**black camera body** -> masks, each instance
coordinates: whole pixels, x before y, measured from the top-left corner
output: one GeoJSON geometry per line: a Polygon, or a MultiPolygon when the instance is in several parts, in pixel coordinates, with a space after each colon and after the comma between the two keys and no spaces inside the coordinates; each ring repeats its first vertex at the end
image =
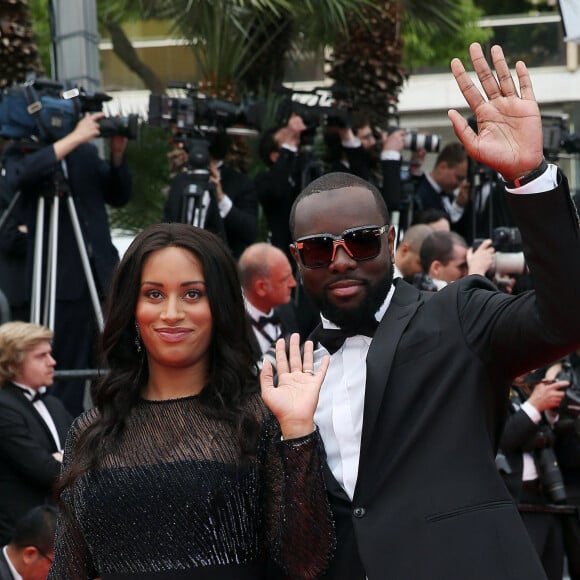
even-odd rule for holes
{"type": "MultiPolygon", "coordinates": [[[[63,84],[46,79],[38,79],[23,84],[7,88],[0,95],[0,136],[10,139],[21,140],[31,140],[49,143],[56,141],[73,131],[78,121],[85,113],[102,111],[103,103],[112,99],[104,93],[89,93],[78,87],[66,89],[63,84]]],[[[108,117],[98,120],[102,137],[109,137],[118,135],[136,140],[138,128],[138,115],[130,115],[126,117],[108,117]]]]}
{"type": "MultiPolygon", "coordinates": [[[[524,273],[526,267],[521,236],[519,228],[502,226],[493,229],[491,238],[493,248],[495,249],[494,258],[490,274],[508,275],[506,274],[520,274],[524,273]]],[[[473,242],[472,249],[476,250],[484,240],[481,238],[476,238],[473,242]]]]}
{"type": "Polygon", "coordinates": [[[249,129],[261,130],[263,111],[263,104],[256,102],[250,102],[237,104],[214,98],[207,97],[200,93],[195,86],[188,83],[180,83],[174,82],[167,86],[171,89],[181,89],[185,91],[186,96],[172,96],[165,94],[151,94],[149,100],[148,120],[151,125],[159,127],[170,127],[180,134],[189,136],[203,134],[207,132],[217,132],[224,131],[235,125],[241,125],[249,129]]]}
{"type": "Polygon", "coordinates": [[[568,381],[570,387],[566,388],[564,396],[558,408],[558,413],[564,417],[573,418],[580,416],[580,386],[578,383],[576,375],[572,366],[567,360],[562,363],[562,368],[555,377],[556,380],[568,381]]]}
{"type": "Polygon", "coordinates": [[[282,94],[286,97],[279,103],[276,113],[276,120],[279,125],[285,125],[293,113],[301,117],[306,127],[306,132],[313,131],[320,126],[348,127],[351,123],[351,116],[352,108],[347,94],[343,94],[332,88],[315,88],[310,91],[291,90],[285,87],[277,88],[278,93],[282,94]]]}

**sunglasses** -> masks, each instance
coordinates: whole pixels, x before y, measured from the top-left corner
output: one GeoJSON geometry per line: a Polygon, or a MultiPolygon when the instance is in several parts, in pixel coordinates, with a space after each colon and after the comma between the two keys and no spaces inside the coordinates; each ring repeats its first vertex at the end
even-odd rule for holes
{"type": "Polygon", "coordinates": [[[297,251],[301,264],[306,268],[313,269],[327,266],[334,261],[338,247],[341,246],[351,258],[357,261],[371,260],[380,254],[381,242],[380,236],[387,230],[389,226],[366,225],[347,229],[338,236],[326,233],[302,237],[295,241],[292,245],[297,251]]]}

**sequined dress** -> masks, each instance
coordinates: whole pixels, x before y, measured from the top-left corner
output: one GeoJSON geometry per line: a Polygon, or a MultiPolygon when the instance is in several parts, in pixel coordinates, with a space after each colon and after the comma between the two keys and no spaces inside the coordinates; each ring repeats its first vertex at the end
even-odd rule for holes
{"type": "MultiPolygon", "coordinates": [[[[207,416],[196,397],[162,401],[140,401],[133,410],[119,444],[100,468],[82,475],[62,496],[67,510],[60,511],[55,550],[55,560],[49,575],[50,580],[145,578],[177,578],[233,580],[276,577],[265,564],[271,557],[285,570],[287,578],[316,578],[325,567],[333,546],[332,518],[321,474],[322,445],[317,432],[301,439],[281,441],[277,424],[262,404],[258,394],[246,403],[263,426],[257,457],[244,463],[239,460],[238,445],[232,429],[227,423],[207,416]]],[[[92,409],[77,419],[70,432],[65,449],[64,468],[70,462],[78,435],[97,414],[92,409]]]]}

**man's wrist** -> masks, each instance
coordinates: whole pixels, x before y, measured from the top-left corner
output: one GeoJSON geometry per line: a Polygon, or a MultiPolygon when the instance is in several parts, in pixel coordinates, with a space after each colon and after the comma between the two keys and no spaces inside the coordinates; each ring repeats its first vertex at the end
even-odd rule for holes
{"type": "Polygon", "coordinates": [[[548,165],[544,157],[540,164],[534,169],[528,173],[518,177],[512,180],[508,180],[504,179],[506,189],[516,189],[528,184],[544,174],[548,168],[548,165]]]}

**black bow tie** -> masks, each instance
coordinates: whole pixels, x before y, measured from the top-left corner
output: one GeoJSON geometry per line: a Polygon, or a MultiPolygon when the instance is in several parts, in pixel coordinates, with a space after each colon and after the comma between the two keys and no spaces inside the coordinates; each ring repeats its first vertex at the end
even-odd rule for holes
{"type": "Polygon", "coordinates": [[[31,400],[32,403],[42,400],[48,395],[48,391],[46,390],[42,392],[38,391],[37,390],[31,400]]]}
{"type": "Polygon", "coordinates": [[[257,326],[260,328],[263,328],[268,324],[278,325],[281,322],[279,316],[275,314],[270,315],[272,316],[260,316],[257,322],[257,326]]]}
{"type": "Polygon", "coordinates": [[[373,337],[378,324],[377,320],[373,320],[358,327],[350,329],[333,329],[321,328],[314,333],[313,340],[318,341],[331,354],[333,354],[341,348],[347,338],[359,335],[373,337]]]}
{"type": "Polygon", "coordinates": [[[440,194],[441,198],[447,198],[452,204],[455,198],[453,194],[454,193],[449,193],[442,191],[440,194]]]}

